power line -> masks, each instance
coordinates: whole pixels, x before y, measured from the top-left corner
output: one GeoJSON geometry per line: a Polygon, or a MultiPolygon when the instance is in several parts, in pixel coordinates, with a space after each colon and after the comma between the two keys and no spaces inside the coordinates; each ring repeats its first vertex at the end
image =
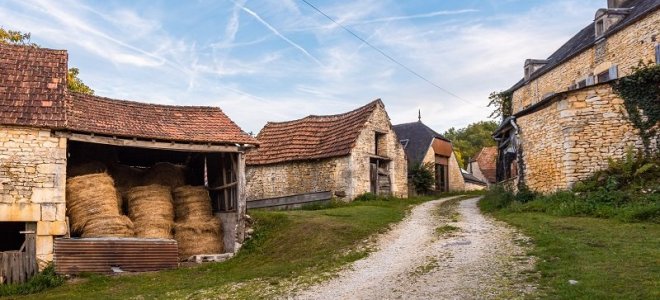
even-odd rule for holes
{"type": "Polygon", "coordinates": [[[406,70],[412,74],[444,92],[456,98],[468,103],[475,104],[465,99],[455,94],[433,82],[415,71],[404,64],[395,59],[377,47],[373,45],[366,40],[359,36],[348,28],[341,24],[312,4],[306,0],[300,0],[322,15],[331,21],[339,26],[353,36],[362,42],[378,52],[382,55],[388,59],[406,70]]]}

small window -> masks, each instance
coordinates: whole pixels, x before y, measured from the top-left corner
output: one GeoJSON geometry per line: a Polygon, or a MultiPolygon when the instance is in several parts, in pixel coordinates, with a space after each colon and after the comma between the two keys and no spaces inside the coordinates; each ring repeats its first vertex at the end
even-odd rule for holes
{"type": "Polygon", "coordinates": [[[601,18],[601,20],[598,20],[595,25],[596,37],[600,37],[604,32],[604,22],[601,18]]]}
{"type": "Polygon", "coordinates": [[[612,65],[607,71],[602,72],[597,75],[597,79],[598,83],[601,83],[617,79],[618,77],[618,69],[616,65],[612,65]]]}
{"type": "Polygon", "coordinates": [[[585,87],[587,85],[586,83],[586,79],[584,80],[579,81],[576,83],[576,87],[579,88],[577,89],[585,87]]]}
{"type": "Polygon", "coordinates": [[[402,145],[405,150],[408,144],[409,140],[410,139],[403,139],[405,140],[400,140],[400,144],[402,145]]]}

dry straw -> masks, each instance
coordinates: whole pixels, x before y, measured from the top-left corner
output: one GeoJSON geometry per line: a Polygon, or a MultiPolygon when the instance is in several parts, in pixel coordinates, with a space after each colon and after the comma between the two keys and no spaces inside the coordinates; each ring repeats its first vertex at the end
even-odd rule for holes
{"type": "Polygon", "coordinates": [[[190,220],[207,220],[212,214],[211,200],[207,189],[202,186],[184,186],[174,189],[174,199],[176,216],[176,220],[179,222],[190,220]]]}
{"type": "Polygon", "coordinates": [[[221,222],[219,218],[215,216],[211,216],[203,219],[190,220],[176,223],[175,228],[175,238],[178,244],[180,258],[184,259],[194,255],[205,254],[214,254],[223,253],[222,233],[221,222]]]}
{"type": "Polygon", "coordinates": [[[67,169],[67,177],[74,177],[91,174],[104,173],[107,171],[106,165],[101,162],[97,161],[92,161],[90,162],[81,163],[75,164],[70,164],[67,169]]]}
{"type": "Polygon", "coordinates": [[[174,225],[174,210],[170,187],[158,185],[149,185],[147,186],[135,187],[129,190],[126,194],[129,216],[133,222],[136,236],[144,238],[159,238],[172,239],[172,229],[174,225]]]}
{"type": "Polygon", "coordinates": [[[143,184],[146,185],[156,184],[160,185],[167,186],[173,189],[185,185],[185,171],[184,167],[176,165],[169,163],[157,163],[152,167],[148,170],[144,177],[143,184]]]}
{"type": "Polygon", "coordinates": [[[107,173],[99,173],[79,176],[67,179],[66,185],[67,211],[70,218],[72,232],[80,234],[84,237],[100,236],[133,236],[132,225],[129,219],[122,216],[120,212],[121,199],[117,195],[112,178],[107,173]]]}

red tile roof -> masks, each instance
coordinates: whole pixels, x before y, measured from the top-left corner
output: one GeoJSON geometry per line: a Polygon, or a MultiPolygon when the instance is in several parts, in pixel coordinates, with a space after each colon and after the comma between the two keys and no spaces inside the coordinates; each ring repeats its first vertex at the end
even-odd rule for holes
{"type": "Polygon", "coordinates": [[[474,160],[477,161],[479,168],[486,178],[490,183],[496,183],[496,171],[497,149],[496,145],[491,147],[485,147],[481,149],[474,160]]]}
{"type": "Polygon", "coordinates": [[[27,46],[17,46],[0,44],[0,124],[9,125],[27,125],[41,127],[62,127],[64,123],[64,90],[66,89],[67,59],[67,51],[38,48],[27,46]]]}
{"type": "Polygon", "coordinates": [[[67,93],[67,123],[66,128],[72,131],[117,136],[186,142],[223,143],[257,144],[256,140],[245,133],[218,108],[212,107],[159,105],[112,99],[72,92],[67,93]]]}
{"type": "Polygon", "coordinates": [[[110,99],[67,91],[66,87],[67,61],[67,53],[63,50],[53,50],[26,46],[0,45],[0,124],[30,126],[69,130],[79,132],[125,137],[187,142],[257,144],[256,140],[245,133],[218,108],[212,107],[169,106],[110,99]]]}
{"type": "Polygon", "coordinates": [[[285,122],[269,122],[260,132],[257,137],[260,143],[260,149],[248,153],[246,164],[251,165],[261,165],[292,161],[318,159],[348,155],[354,146],[355,142],[373,111],[379,107],[384,108],[382,101],[378,99],[350,112],[336,115],[320,116],[311,115],[301,119],[285,122]]]}

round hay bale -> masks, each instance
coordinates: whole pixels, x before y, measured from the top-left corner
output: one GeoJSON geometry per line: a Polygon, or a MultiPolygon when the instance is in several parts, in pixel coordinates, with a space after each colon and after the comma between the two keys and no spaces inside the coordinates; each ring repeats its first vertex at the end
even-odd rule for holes
{"type": "Polygon", "coordinates": [[[133,224],[129,218],[123,215],[117,215],[115,216],[107,216],[90,219],[85,225],[82,235],[82,237],[134,237],[133,224]]]}
{"type": "Polygon", "coordinates": [[[144,170],[137,168],[119,164],[115,164],[110,166],[108,170],[110,174],[115,182],[116,188],[123,194],[128,190],[133,187],[145,185],[142,182],[145,174],[144,170]]]}
{"type": "Polygon", "coordinates": [[[212,214],[211,200],[207,189],[203,186],[184,186],[174,189],[174,199],[176,219],[177,221],[198,220],[206,220],[213,215],[212,214]]]}
{"type": "Polygon", "coordinates": [[[104,173],[107,171],[106,165],[101,162],[97,161],[92,161],[90,162],[81,163],[75,164],[69,164],[67,167],[67,177],[74,177],[91,174],[104,173]]]}
{"type": "Polygon", "coordinates": [[[166,186],[156,185],[146,186],[134,187],[126,192],[129,218],[133,221],[135,233],[137,237],[148,238],[159,238],[172,239],[172,229],[174,225],[174,208],[170,188],[166,186]]]}
{"type": "Polygon", "coordinates": [[[144,177],[143,184],[146,185],[156,184],[166,186],[168,186],[173,189],[185,185],[185,168],[174,164],[161,162],[156,164],[148,170],[144,177]]]}
{"type": "Polygon", "coordinates": [[[67,179],[66,184],[66,200],[67,211],[70,218],[71,228],[73,232],[82,233],[87,223],[91,220],[98,218],[120,216],[120,211],[118,207],[121,205],[121,200],[117,195],[112,178],[107,173],[99,173],[80,176],[67,179]]]}
{"type": "Polygon", "coordinates": [[[224,248],[223,245],[221,221],[218,216],[210,216],[204,220],[200,219],[181,222],[176,223],[175,228],[175,239],[178,244],[179,258],[184,259],[193,255],[206,254],[216,254],[223,253],[224,248]]]}

